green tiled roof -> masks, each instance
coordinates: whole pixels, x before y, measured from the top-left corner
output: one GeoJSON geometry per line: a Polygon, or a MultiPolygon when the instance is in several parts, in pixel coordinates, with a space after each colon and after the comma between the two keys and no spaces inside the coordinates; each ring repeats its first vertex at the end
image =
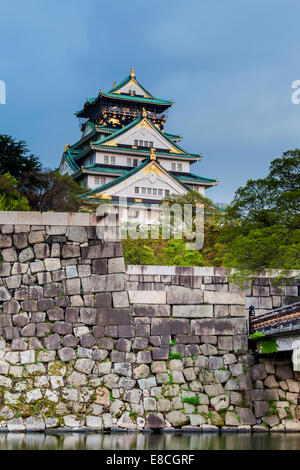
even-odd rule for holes
{"type": "Polygon", "coordinates": [[[199,176],[191,173],[187,176],[183,175],[176,175],[176,173],[170,173],[178,179],[181,180],[186,180],[204,182],[208,182],[208,183],[212,182],[216,182],[216,179],[212,179],[199,176]]]}
{"type": "MultiPolygon", "coordinates": [[[[134,120],[133,121],[123,128],[116,130],[116,132],[104,138],[97,141],[93,142],[93,145],[105,145],[105,142],[112,140],[121,135],[133,127],[144,119],[144,117],[140,116],[134,120]]],[[[168,137],[168,134],[164,133],[157,127],[155,127],[155,130],[163,137],[173,146],[179,150],[179,151],[188,156],[195,156],[195,154],[189,154],[177,144],[176,143],[172,141],[170,137],[168,137]]],[[[150,120],[147,122],[150,122],[152,126],[154,126],[150,120]]],[[[149,153],[149,150],[147,150],[147,153],[149,153]]],[[[175,154],[175,156],[177,155],[179,154],[175,154]]]]}
{"type": "MultiPolygon", "coordinates": [[[[125,85],[132,80],[131,74],[130,76],[129,74],[126,78],[114,87],[107,92],[110,93],[117,91],[125,85]]],[[[137,80],[135,76],[134,78],[137,83],[145,92],[145,93],[149,95],[153,98],[154,98],[152,94],[147,91],[137,80]]]]}
{"type": "Polygon", "coordinates": [[[75,113],[77,116],[83,112],[87,103],[92,103],[96,101],[101,96],[114,99],[119,99],[136,102],[140,102],[149,104],[153,104],[170,106],[172,105],[172,101],[157,99],[159,98],[145,98],[140,96],[134,95],[126,95],[107,92],[100,91],[97,97],[91,98],[86,101],[83,108],[75,113]]]}
{"type": "Polygon", "coordinates": [[[125,180],[130,176],[134,174],[148,164],[150,160],[150,158],[147,159],[147,160],[138,166],[131,170],[127,172],[123,175],[119,177],[114,179],[114,180],[96,188],[87,192],[82,196],[87,196],[93,194],[106,190],[125,180]]]}

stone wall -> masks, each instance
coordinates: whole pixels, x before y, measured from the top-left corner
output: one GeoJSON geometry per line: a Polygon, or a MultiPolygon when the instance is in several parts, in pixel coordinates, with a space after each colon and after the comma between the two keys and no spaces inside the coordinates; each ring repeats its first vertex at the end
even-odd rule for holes
{"type": "MultiPolygon", "coordinates": [[[[162,429],[233,430],[299,430],[299,384],[288,362],[262,359],[257,363],[255,357],[248,349],[247,312],[244,293],[213,276],[203,276],[180,274],[166,278],[162,268],[158,278],[135,279],[128,266],[126,275],[121,243],[117,242],[106,243],[98,238],[95,225],[82,225],[83,217],[61,217],[60,225],[31,224],[29,215],[26,224],[0,224],[0,428],[11,431],[55,429],[124,430],[162,429]]],[[[35,223],[44,222],[36,216],[35,223]]]]}
{"type": "MultiPolygon", "coordinates": [[[[168,285],[180,285],[192,288],[199,288],[207,291],[230,292],[241,292],[240,287],[229,281],[225,268],[217,267],[189,267],[138,265],[133,266],[129,265],[126,268],[126,288],[136,290],[165,290],[168,285]]],[[[247,310],[251,304],[254,306],[256,315],[261,315],[272,309],[300,301],[300,280],[299,271],[296,276],[284,279],[280,281],[273,279],[266,275],[262,275],[251,281],[246,282],[242,290],[246,296],[246,301],[245,303],[247,310]]]]}

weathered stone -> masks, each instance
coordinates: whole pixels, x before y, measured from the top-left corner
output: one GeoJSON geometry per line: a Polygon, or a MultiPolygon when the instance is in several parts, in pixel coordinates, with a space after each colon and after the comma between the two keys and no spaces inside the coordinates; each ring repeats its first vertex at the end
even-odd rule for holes
{"type": "Polygon", "coordinates": [[[199,290],[193,290],[185,287],[177,286],[171,286],[166,289],[167,299],[167,303],[172,304],[192,304],[197,305],[203,303],[203,291],[199,290]]]}
{"type": "Polygon", "coordinates": [[[35,361],[35,354],[34,350],[28,350],[20,353],[20,360],[21,364],[25,364],[34,363],[35,361]]]}
{"type": "Polygon", "coordinates": [[[92,370],[95,363],[93,360],[89,359],[81,358],[83,359],[78,359],[75,364],[75,369],[86,374],[90,374],[92,370]]]}
{"type": "Polygon", "coordinates": [[[252,378],[254,381],[261,380],[265,379],[267,376],[265,369],[263,365],[264,364],[257,364],[253,366],[252,367],[251,372],[252,378]]]}
{"type": "Polygon", "coordinates": [[[16,248],[8,248],[2,250],[1,256],[4,262],[13,262],[17,261],[17,253],[15,249],[16,248]]]}
{"type": "Polygon", "coordinates": [[[141,389],[147,389],[153,387],[155,387],[157,385],[155,377],[149,377],[144,379],[140,379],[138,380],[138,384],[140,388],[141,389]]]}
{"type": "Polygon", "coordinates": [[[131,325],[130,311],[131,310],[127,309],[103,308],[97,315],[97,325],[103,326],[112,325],[131,325]]]}
{"type": "Polygon", "coordinates": [[[35,416],[31,416],[25,420],[25,426],[27,431],[41,431],[45,430],[45,423],[43,418],[40,418],[35,416]]]}
{"type": "Polygon", "coordinates": [[[6,301],[8,301],[11,297],[9,292],[7,288],[3,286],[0,286],[0,300],[1,302],[6,301]]]}
{"type": "Polygon", "coordinates": [[[224,367],[223,357],[213,356],[209,356],[209,369],[218,369],[224,367]]]}
{"type": "Polygon", "coordinates": [[[220,384],[214,384],[210,385],[206,385],[204,386],[205,392],[208,396],[213,397],[224,394],[224,389],[222,385],[220,384]]]}
{"type": "Polygon", "coordinates": [[[86,375],[75,371],[73,372],[72,372],[70,376],[65,380],[68,382],[66,383],[75,387],[86,386],[87,384],[87,380],[86,375]]]}
{"type": "Polygon", "coordinates": [[[66,427],[75,428],[79,428],[83,426],[84,426],[85,421],[84,420],[80,420],[75,416],[77,415],[68,415],[63,417],[64,423],[66,427]]]}
{"type": "Polygon", "coordinates": [[[61,346],[60,341],[60,337],[58,334],[54,334],[45,338],[45,345],[48,350],[56,350],[60,349],[61,346]]]}
{"type": "Polygon", "coordinates": [[[65,362],[76,359],[76,357],[75,353],[73,349],[69,347],[65,347],[61,349],[59,349],[58,353],[60,360],[64,361],[65,362]]]}
{"type": "Polygon", "coordinates": [[[29,261],[35,257],[33,250],[29,247],[30,248],[26,248],[19,253],[19,258],[18,256],[19,262],[24,263],[29,261]]]}
{"type": "Polygon", "coordinates": [[[5,314],[11,315],[15,314],[19,314],[18,313],[21,307],[20,306],[19,302],[15,300],[11,300],[3,303],[2,307],[4,315],[5,314]]]}
{"type": "Polygon", "coordinates": [[[112,258],[108,260],[108,273],[121,273],[125,272],[125,266],[124,259],[123,257],[119,257],[117,258],[112,258]]]}
{"type": "Polygon", "coordinates": [[[38,361],[41,362],[49,362],[54,361],[56,353],[54,352],[56,351],[40,351],[38,354],[38,361]]]}
{"type": "Polygon", "coordinates": [[[223,383],[227,382],[230,377],[231,373],[227,370],[215,370],[214,372],[216,380],[219,383],[223,383]]]}
{"type": "Polygon", "coordinates": [[[175,410],[166,414],[166,418],[175,428],[178,427],[184,426],[184,425],[189,423],[189,418],[181,411],[175,410]]]}
{"type": "Polygon", "coordinates": [[[164,419],[163,419],[161,415],[151,413],[149,414],[148,415],[146,419],[147,427],[147,428],[152,429],[162,429],[165,425],[164,419]]]}
{"type": "Polygon", "coordinates": [[[236,412],[240,417],[240,424],[245,425],[243,424],[255,425],[256,421],[255,417],[253,413],[250,409],[246,408],[236,407],[236,412]]]}
{"type": "Polygon", "coordinates": [[[192,333],[198,335],[196,334],[209,335],[231,335],[246,334],[247,332],[246,324],[245,319],[241,318],[230,318],[226,319],[222,318],[211,318],[206,319],[192,320],[191,323],[192,333]]]}
{"type": "Polygon", "coordinates": [[[110,404],[110,392],[107,388],[102,386],[103,387],[98,387],[96,391],[96,396],[95,403],[98,404],[108,407],[110,404]]]}
{"type": "Polygon", "coordinates": [[[35,335],[36,329],[36,325],[34,323],[30,323],[26,325],[21,329],[21,336],[28,337],[32,337],[35,335]]]}
{"type": "Polygon", "coordinates": [[[113,307],[118,308],[124,308],[129,307],[129,301],[127,292],[114,292],[112,293],[113,307]]]}
{"type": "Polygon", "coordinates": [[[23,431],[25,430],[25,427],[22,418],[13,418],[7,422],[8,431],[12,432],[23,431]]]}
{"type": "Polygon", "coordinates": [[[136,337],[132,345],[132,350],[134,351],[143,350],[147,349],[149,342],[147,338],[143,337],[136,337]]]}
{"type": "Polygon", "coordinates": [[[151,351],[139,351],[137,355],[137,359],[136,361],[137,363],[141,363],[150,364],[152,361],[151,351]]]}
{"type": "Polygon", "coordinates": [[[266,387],[273,388],[278,388],[279,386],[278,382],[276,380],[274,375],[270,375],[265,379],[264,384],[266,387]]]}
{"type": "Polygon", "coordinates": [[[123,274],[114,274],[100,275],[94,274],[87,278],[82,278],[81,283],[82,281],[82,288],[84,293],[111,292],[116,291],[120,291],[124,290],[124,278],[123,274]]]}
{"type": "Polygon", "coordinates": [[[239,421],[236,415],[236,414],[231,411],[226,411],[225,420],[225,424],[228,426],[239,426],[239,421]]]}
{"type": "Polygon", "coordinates": [[[171,314],[171,309],[170,305],[163,305],[165,304],[160,305],[134,304],[133,307],[133,316],[142,317],[169,317],[171,314]]]}
{"type": "Polygon", "coordinates": [[[188,320],[182,319],[174,319],[169,318],[167,319],[153,318],[151,321],[151,335],[158,335],[181,334],[185,334],[189,332],[189,325],[188,320]]]}
{"type": "Polygon", "coordinates": [[[11,345],[11,349],[14,351],[23,351],[27,349],[28,348],[28,344],[24,341],[24,339],[19,338],[15,338],[14,340],[13,338],[11,345]]]}
{"type": "Polygon", "coordinates": [[[254,411],[255,417],[259,418],[260,417],[265,416],[266,414],[269,410],[269,406],[267,402],[265,401],[254,401],[254,411]]]}
{"type": "Polygon", "coordinates": [[[127,377],[131,377],[132,375],[132,371],[131,364],[127,363],[114,363],[114,373],[119,375],[127,377]]]}
{"type": "Polygon", "coordinates": [[[280,365],[276,367],[276,376],[280,379],[284,379],[282,380],[289,379],[293,379],[293,372],[291,368],[289,366],[285,365],[280,365]]]}
{"type": "Polygon", "coordinates": [[[48,318],[50,322],[64,320],[64,313],[63,309],[59,308],[60,307],[55,307],[55,308],[48,310],[47,313],[48,318]]]}

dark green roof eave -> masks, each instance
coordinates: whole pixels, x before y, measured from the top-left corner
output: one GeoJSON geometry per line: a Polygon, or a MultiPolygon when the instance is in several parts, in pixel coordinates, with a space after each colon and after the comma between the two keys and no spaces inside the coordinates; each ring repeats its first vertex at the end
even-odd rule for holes
{"type": "Polygon", "coordinates": [[[130,176],[131,176],[144,167],[149,163],[150,159],[148,158],[147,160],[123,175],[106,184],[93,189],[84,194],[86,196],[100,192],[101,192],[110,188],[120,183],[124,180],[125,180],[130,176]]]}

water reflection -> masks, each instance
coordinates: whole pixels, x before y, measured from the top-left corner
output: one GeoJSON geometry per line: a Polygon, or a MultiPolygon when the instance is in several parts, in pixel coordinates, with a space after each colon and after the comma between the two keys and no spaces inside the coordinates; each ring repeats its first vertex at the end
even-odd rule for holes
{"type": "Polygon", "coordinates": [[[40,433],[7,433],[0,434],[0,450],[111,450],[188,450],[300,450],[300,433],[278,434],[257,433],[253,434],[244,433],[238,434],[213,434],[205,433],[201,434],[191,433],[173,433],[165,434],[143,433],[107,433],[95,434],[73,433],[55,435],[40,433]]]}

